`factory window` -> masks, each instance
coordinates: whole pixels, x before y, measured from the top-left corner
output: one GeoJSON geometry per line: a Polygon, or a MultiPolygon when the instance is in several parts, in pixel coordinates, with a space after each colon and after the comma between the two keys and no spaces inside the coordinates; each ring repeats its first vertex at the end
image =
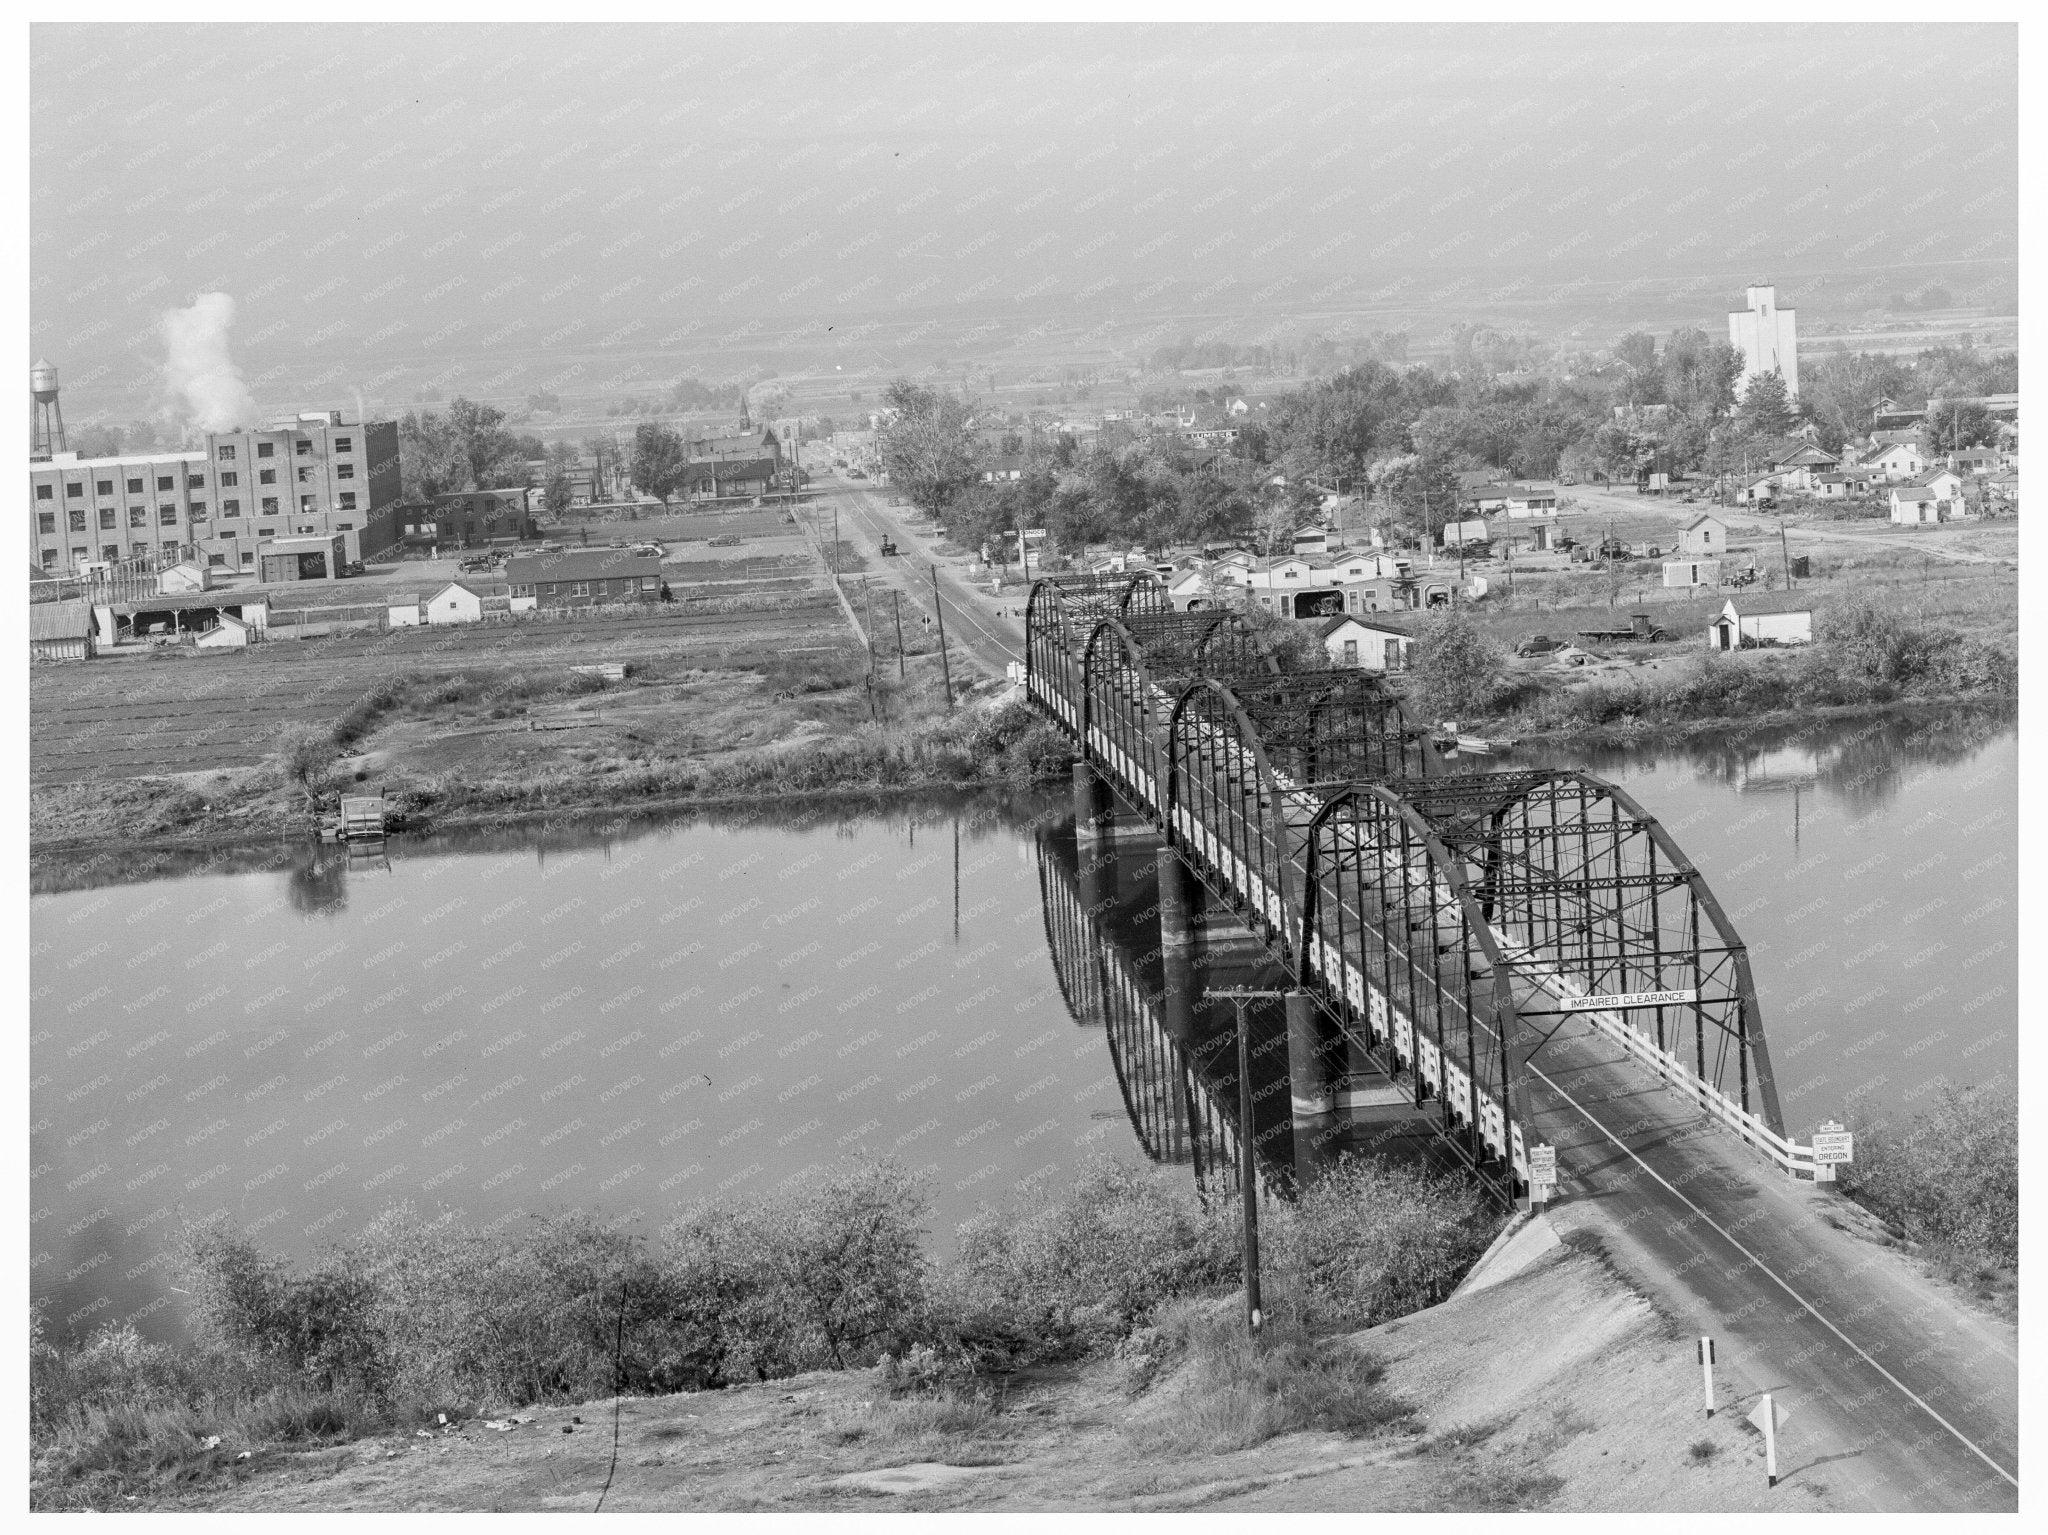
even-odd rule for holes
{"type": "Polygon", "coordinates": [[[49,511],[38,514],[39,532],[45,534],[51,534],[56,531],[54,513],[49,511]]]}
{"type": "Polygon", "coordinates": [[[110,529],[116,526],[116,513],[111,507],[100,510],[99,517],[99,524],[102,529],[110,529]]]}
{"type": "Polygon", "coordinates": [[[178,508],[174,505],[164,505],[159,508],[160,524],[167,526],[175,526],[178,520],[178,508]]]}
{"type": "Polygon", "coordinates": [[[311,483],[312,473],[310,467],[301,466],[297,472],[297,479],[299,483],[311,483]]]}
{"type": "Polygon", "coordinates": [[[254,561],[254,552],[250,550],[243,550],[240,555],[240,560],[243,565],[253,565],[254,561]]]}
{"type": "Polygon", "coordinates": [[[157,480],[157,488],[160,492],[175,490],[175,476],[159,476],[157,480]]]}
{"type": "Polygon", "coordinates": [[[86,527],[85,514],[83,509],[72,509],[69,513],[69,530],[74,531],[84,531],[86,527]]]}
{"type": "Polygon", "coordinates": [[[203,519],[207,517],[207,504],[202,501],[193,501],[190,505],[190,515],[195,519],[203,519]]]}
{"type": "Polygon", "coordinates": [[[276,514],[278,510],[278,498],[274,497],[261,497],[260,509],[263,514],[276,514]]]}
{"type": "Polygon", "coordinates": [[[584,597],[589,595],[589,584],[585,582],[572,583],[569,595],[573,597],[584,597]]]}
{"type": "Polygon", "coordinates": [[[129,507],[128,514],[129,527],[147,527],[147,510],[144,506],[129,507]]]}
{"type": "Polygon", "coordinates": [[[48,484],[39,484],[36,488],[37,499],[42,500],[54,499],[54,491],[52,486],[48,484]]]}
{"type": "Polygon", "coordinates": [[[82,497],[84,488],[82,482],[67,483],[66,491],[67,497],[82,497]]]}
{"type": "Polygon", "coordinates": [[[276,484],[276,471],[272,469],[264,469],[259,472],[259,484],[276,484]]]}
{"type": "Polygon", "coordinates": [[[149,549],[146,544],[136,543],[131,546],[131,555],[135,558],[142,558],[147,556],[149,549]]]}
{"type": "Polygon", "coordinates": [[[187,488],[193,490],[200,490],[205,488],[205,479],[203,475],[194,474],[187,477],[187,488]]]}
{"type": "Polygon", "coordinates": [[[352,439],[348,437],[340,437],[333,440],[333,448],[336,453],[347,453],[352,451],[352,439]]]}
{"type": "Polygon", "coordinates": [[[257,444],[257,457],[262,458],[268,458],[274,456],[274,444],[267,442],[257,444]]]}
{"type": "Polygon", "coordinates": [[[109,496],[113,494],[113,482],[109,480],[96,481],[96,491],[98,495],[109,496]]]}
{"type": "Polygon", "coordinates": [[[317,524],[297,524],[295,531],[301,534],[315,534],[319,532],[317,524]]]}
{"type": "Polygon", "coordinates": [[[335,531],[342,532],[350,531],[354,530],[354,525],[352,521],[343,521],[335,523],[334,527],[335,531]]]}
{"type": "Polygon", "coordinates": [[[227,518],[238,518],[240,514],[240,504],[238,499],[230,498],[222,501],[222,517],[227,518]]]}
{"type": "Polygon", "coordinates": [[[239,480],[238,472],[223,472],[220,476],[220,482],[223,488],[229,488],[238,486],[239,480]]]}
{"type": "Polygon", "coordinates": [[[354,510],[356,506],[356,496],[354,492],[340,492],[339,497],[339,510],[354,510]]]}
{"type": "Polygon", "coordinates": [[[222,445],[217,448],[217,460],[223,462],[233,462],[236,457],[236,448],[231,445],[222,445]]]}
{"type": "Polygon", "coordinates": [[[300,512],[305,513],[310,513],[316,510],[315,497],[311,495],[301,495],[300,500],[300,512]]]}
{"type": "Polygon", "coordinates": [[[226,562],[226,558],[224,554],[217,552],[210,552],[208,556],[208,567],[217,568],[224,566],[226,562]]]}
{"type": "Polygon", "coordinates": [[[58,551],[54,549],[44,549],[41,553],[41,560],[42,566],[46,571],[54,568],[57,562],[58,551]]]}
{"type": "Polygon", "coordinates": [[[312,449],[312,444],[310,440],[302,438],[296,441],[296,450],[299,456],[310,456],[312,449]]]}
{"type": "Polygon", "coordinates": [[[74,547],[71,551],[72,558],[74,563],[81,562],[89,558],[90,550],[84,547],[74,547]]]}
{"type": "Polygon", "coordinates": [[[352,480],[354,476],[354,465],[350,463],[344,463],[337,466],[336,471],[336,478],[342,480],[352,480]]]}
{"type": "Polygon", "coordinates": [[[276,531],[275,527],[259,527],[254,531],[258,537],[273,537],[276,531]]]}
{"type": "Polygon", "coordinates": [[[117,561],[120,557],[120,546],[116,544],[108,544],[101,547],[101,559],[110,562],[117,561]]]}
{"type": "Polygon", "coordinates": [[[127,480],[126,485],[127,491],[132,494],[141,494],[144,489],[144,480],[138,476],[127,480]]]}

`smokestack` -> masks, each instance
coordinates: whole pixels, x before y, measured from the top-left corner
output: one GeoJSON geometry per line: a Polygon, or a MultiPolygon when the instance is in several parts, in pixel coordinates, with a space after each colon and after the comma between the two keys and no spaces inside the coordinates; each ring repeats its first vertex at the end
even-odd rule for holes
{"type": "Polygon", "coordinates": [[[165,312],[160,328],[167,347],[166,378],[171,390],[182,399],[191,425],[204,432],[228,431],[257,420],[256,404],[228,352],[227,333],[235,314],[234,300],[223,292],[200,293],[189,308],[165,312]]]}
{"type": "Polygon", "coordinates": [[[31,366],[31,461],[47,461],[56,453],[68,451],[61,412],[57,369],[45,360],[39,359],[31,366]]]}

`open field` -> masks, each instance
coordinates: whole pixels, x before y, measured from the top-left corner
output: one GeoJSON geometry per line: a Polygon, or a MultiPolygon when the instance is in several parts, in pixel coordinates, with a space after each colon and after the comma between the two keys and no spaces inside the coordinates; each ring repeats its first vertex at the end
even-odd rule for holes
{"type": "Polygon", "coordinates": [[[850,633],[830,592],[811,589],[770,610],[693,614],[665,604],[644,618],[523,620],[439,630],[425,628],[338,635],[309,641],[277,640],[244,652],[163,651],[90,663],[37,667],[31,674],[31,778],[38,784],[250,767],[271,753],[277,731],[288,723],[331,724],[374,683],[403,672],[508,674],[515,671],[614,661],[717,669],[767,661],[786,653],[827,653],[851,644],[850,633]]]}

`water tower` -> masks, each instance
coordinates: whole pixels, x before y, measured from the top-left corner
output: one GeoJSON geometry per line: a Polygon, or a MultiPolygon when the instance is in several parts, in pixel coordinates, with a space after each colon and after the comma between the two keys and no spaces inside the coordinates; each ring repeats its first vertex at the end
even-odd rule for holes
{"type": "Polygon", "coordinates": [[[31,367],[31,461],[48,461],[55,453],[67,451],[60,404],[57,368],[40,358],[31,367]]]}

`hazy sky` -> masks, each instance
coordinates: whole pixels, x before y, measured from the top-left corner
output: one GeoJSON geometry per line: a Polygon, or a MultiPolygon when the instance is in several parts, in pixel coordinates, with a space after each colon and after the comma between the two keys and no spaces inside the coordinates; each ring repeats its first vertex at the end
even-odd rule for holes
{"type": "Polygon", "coordinates": [[[744,348],[749,334],[808,325],[839,340],[884,316],[985,314],[993,326],[1110,302],[1130,312],[1261,312],[1466,273],[1496,285],[2010,259],[2016,252],[2016,43],[2011,27],[499,27],[285,25],[37,26],[31,42],[32,346],[64,369],[68,411],[87,415],[160,369],[159,313],[212,289],[235,297],[234,352],[260,397],[407,391],[423,378],[522,389],[616,354],[656,379],[679,349],[744,348]]]}

